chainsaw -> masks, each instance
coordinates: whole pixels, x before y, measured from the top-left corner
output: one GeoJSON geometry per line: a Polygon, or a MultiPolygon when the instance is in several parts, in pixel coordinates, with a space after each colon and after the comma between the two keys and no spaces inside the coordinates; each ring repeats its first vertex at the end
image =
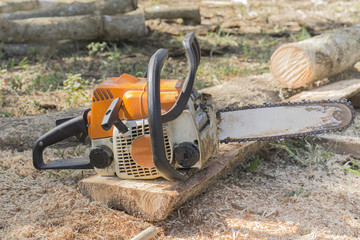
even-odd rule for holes
{"type": "Polygon", "coordinates": [[[57,121],[57,126],[39,138],[33,147],[33,163],[36,169],[94,169],[100,176],[116,176],[122,179],[152,179],[160,177],[175,181],[187,179],[193,169],[200,169],[218,151],[219,143],[274,140],[289,137],[300,137],[334,131],[341,131],[352,124],[354,117],[354,110],[350,103],[345,100],[335,101],[326,100],[313,102],[309,101],[268,104],[216,110],[210,96],[192,88],[200,61],[200,49],[198,41],[193,33],[188,33],[183,41],[189,68],[185,80],[160,79],[160,73],[168,54],[165,49],[159,49],[150,59],[146,73],[142,79],[126,74],[103,81],[93,90],[91,109],[85,111],[81,116],[57,121]],[[91,149],[88,158],[61,159],[44,162],[43,155],[45,148],[71,136],[88,136],[91,140],[91,149]]]}

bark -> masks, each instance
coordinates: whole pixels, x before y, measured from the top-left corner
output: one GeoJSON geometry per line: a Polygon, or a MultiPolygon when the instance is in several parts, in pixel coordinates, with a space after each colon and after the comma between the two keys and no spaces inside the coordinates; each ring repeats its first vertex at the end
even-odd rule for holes
{"type": "Polygon", "coordinates": [[[283,85],[289,88],[295,88],[332,76],[345,70],[353,66],[356,62],[360,60],[360,24],[352,27],[324,34],[299,42],[284,45],[275,51],[271,58],[270,69],[273,76],[277,80],[283,85]]]}
{"type": "Polygon", "coordinates": [[[2,0],[0,3],[0,13],[16,12],[17,11],[31,10],[41,8],[47,8],[54,7],[62,5],[69,4],[76,2],[92,2],[95,0],[76,0],[78,1],[70,0],[2,0]]]}
{"type": "Polygon", "coordinates": [[[107,15],[103,16],[104,32],[102,39],[110,41],[116,41],[124,39],[133,39],[139,37],[145,36],[149,30],[145,23],[145,19],[143,14],[134,13],[130,13],[126,15],[115,15],[111,16],[107,15]]]}
{"type": "Polygon", "coordinates": [[[3,41],[6,43],[37,43],[61,40],[108,40],[113,41],[143,36],[147,34],[148,30],[145,24],[144,16],[140,14],[132,14],[130,15],[116,15],[112,16],[94,15],[89,15],[66,17],[35,18],[20,20],[8,20],[0,21],[0,42],[3,41]]]}
{"type": "Polygon", "coordinates": [[[24,0],[20,1],[4,1],[0,2],[0,13],[15,12],[15,11],[28,10],[35,9],[41,7],[41,5],[38,1],[32,0],[24,0]]]}
{"type": "Polygon", "coordinates": [[[68,4],[51,8],[46,8],[36,9],[28,11],[19,11],[19,12],[0,14],[0,20],[13,20],[33,18],[71,16],[85,15],[92,14],[111,15],[133,11],[137,8],[137,0],[99,0],[101,1],[81,2],[75,2],[71,4],[68,4]]]}
{"type": "Polygon", "coordinates": [[[145,19],[154,19],[158,18],[163,19],[172,19],[181,18],[187,21],[190,21],[199,25],[201,21],[201,17],[199,7],[195,6],[182,6],[180,7],[159,7],[145,8],[144,11],[145,19]]]}

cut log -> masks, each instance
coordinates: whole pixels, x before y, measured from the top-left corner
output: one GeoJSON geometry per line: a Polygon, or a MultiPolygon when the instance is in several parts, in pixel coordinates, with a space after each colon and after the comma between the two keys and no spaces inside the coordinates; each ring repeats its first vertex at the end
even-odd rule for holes
{"type": "Polygon", "coordinates": [[[110,16],[106,15],[89,15],[66,17],[40,18],[35,18],[20,20],[8,20],[0,21],[0,42],[2,41],[6,43],[35,43],[62,40],[114,40],[129,39],[143,36],[147,34],[148,29],[145,25],[145,20],[143,14],[137,14],[121,15],[122,14],[110,16]]]}
{"type": "Polygon", "coordinates": [[[100,0],[102,1],[81,2],[77,2],[51,8],[46,8],[36,9],[28,11],[19,11],[19,12],[0,14],[0,20],[12,20],[32,18],[53,17],[65,17],[72,16],[93,14],[110,15],[114,15],[120,13],[124,13],[132,11],[137,8],[137,0],[100,0]]]}
{"type": "Polygon", "coordinates": [[[192,22],[196,24],[200,24],[201,22],[201,17],[199,7],[195,6],[185,6],[169,7],[155,6],[157,7],[146,8],[142,11],[144,11],[145,18],[146,20],[150,19],[154,19],[158,18],[163,19],[172,19],[181,18],[185,21],[192,22]]]}
{"type": "MultiPolygon", "coordinates": [[[[79,190],[86,196],[93,200],[101,201],[111,207],[123,210],[132,215],[152,221],[156,221],[164,219],[173,210],[188,200],[200,194],[213,185],[214,182],[231,169],[242,162],[248,157],[262,147],[265,143],[255,142],[243,144],[229,144],[220,146],[220,153],[209,160],[204,168],[184,182],[172,182],[161,179],[149,180],[122,180],[116,177],[107,177],[95,176],[79,181],[79,190]]],[[[360,91],[360,80],[352,82],[353,87],[347,85],[345,89],[352,89],[352,92],[343,90],[339,84],[332,84],[327,86],[330,94],[338,91],[342,93],[334,96],[328,95],[327,98],[339,99],[347,97],[349,95],[360,91]]],[[[313,94],[307,94],[309,100],[316,99],[317,93],[315,89],[313,94]]],[[[294,101],[298,101],[302,100],[302,95],[292,97],[294,101]]],[[[222,90],[217,93],[219,94],[225,91],[220,85],[215,87],[222,90]]],[[[229,85],[226,92],[227,93],[234,91],[229,85]]],[[[226,107],[224,103],[222,107],[226,107]]]]}
{"type": "Polygon", "coordinates": [[[59,111],[59,112],[40,115],[22,117],[0,118],[0,149],[13,149],[22,150],[32,148],[36,140],[45,133],[51,129],[55,127],[55,121],[59,119],[80,116],[86,109],[81,108],[59,111]]]}
{"type": "Polygon", "coordinates": [[[274,52],[271,58],[270,69],[273,77],[286,87],[291,88],[296,88],[339,73],[353,66],[356,62],[360,60],[360,43],[358,39],[360,38],[360,24],[352,27],[320,35],[300,42],[287,44],[282,46],[274,52]]]}
{"type": "Polygon", "coordinates": [[[2,50],[7,54],[11,56],[15,56],[17,55],[22,56],[30,54],[38,54],[44,56],[52,56],[58,52],[64,53],[65,52],[71,53],[80,50],[78,49],[83,49],[91,42],[87,41],[73,41],[62,40],[58,41],[54,41],[50,43],[36,44],[29,44],[25,43],[19,44],[4,44],[2,50]]]}
{"type": "Polygon", "coordinates": [[[106,15],[103,17],[104,31],[104,35],[102,36],[102,40],[115,41],[126,39],[133,39],[144,36],[148,33],[149,29],[145,24],[145,18],[143,14],[140,14],[131,12],[125,15],[120,15],[122,14],[112,16],[106,15]]]}

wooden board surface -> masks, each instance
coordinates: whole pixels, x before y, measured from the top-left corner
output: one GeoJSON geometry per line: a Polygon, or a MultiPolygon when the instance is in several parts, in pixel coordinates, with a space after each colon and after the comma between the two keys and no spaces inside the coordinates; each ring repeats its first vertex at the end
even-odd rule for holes
{"type": "Polygon", "coordinates": [[[359,91],[360,85],[360,79],[353,79],[349,80],[345,80],[337,82],[314,89],[310,91],[305,91],[293,96],[288,99],[289,101],[308,100],[308,99],[315,100],[320,100],[329,99],[334,100],[344,98],[351,98],[351,97],[356,95],[359,91]]]}
{"type": "MultiPolygon", "coordinates": [[[[143,218],[147,220],[154,221],[165,219],[170,212],[186,201],[202,193],[230,169],[239,164],[262,147],[266,143],[256,142],[251,142],[243,144],[235,144],[221,145],[219,153],[207,162],[206,166],[194,175],[184,182],[172,182],[161,179],[149,180],[122,180],[116,177],[104,177],[96,176],[79,181],[79,185],[80,191],[86,196],[93,200],[102,201],[110,207],[123,210],[132,215],[143,218]]],[[[359,92],[360,90],[360,79],[341,82],[337,82],[326,86],[321,90],[320,88],[293,96],[290,100],[297,101],[305,99],[315,100],[326,99],[336,99],[347,98],[359,92]],[[326,97],[320,94],[324,98],[319,98],[319,89],[323,92],[326,92],[326,97]]]]}
{"type": "Polygon", "coordinates": [[[310,141],[321,145],[325,148],[335,153],[344,155],[348,155],[355,158],[360,158],[360,137],[344,136],[333,134],[325,134],[327,135],[322,135],[311,139],[310,141]]]}

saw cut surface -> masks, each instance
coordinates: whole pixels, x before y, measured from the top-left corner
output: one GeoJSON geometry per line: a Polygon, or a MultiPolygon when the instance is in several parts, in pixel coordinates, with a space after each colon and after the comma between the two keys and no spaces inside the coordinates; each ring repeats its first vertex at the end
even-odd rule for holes
{"type": "Polygon", "coordinates": [[[292,88],[296,88],[301,86],[307,83],[310,78],[312,71],[312,66],[311,61],[308,56],[306,52],[302,49],[298,47],[289,45],[281,48],[276,51],[271,58],[271,64],[270,68],[273,75],[280,83],[286,87],[292,88]]]}

